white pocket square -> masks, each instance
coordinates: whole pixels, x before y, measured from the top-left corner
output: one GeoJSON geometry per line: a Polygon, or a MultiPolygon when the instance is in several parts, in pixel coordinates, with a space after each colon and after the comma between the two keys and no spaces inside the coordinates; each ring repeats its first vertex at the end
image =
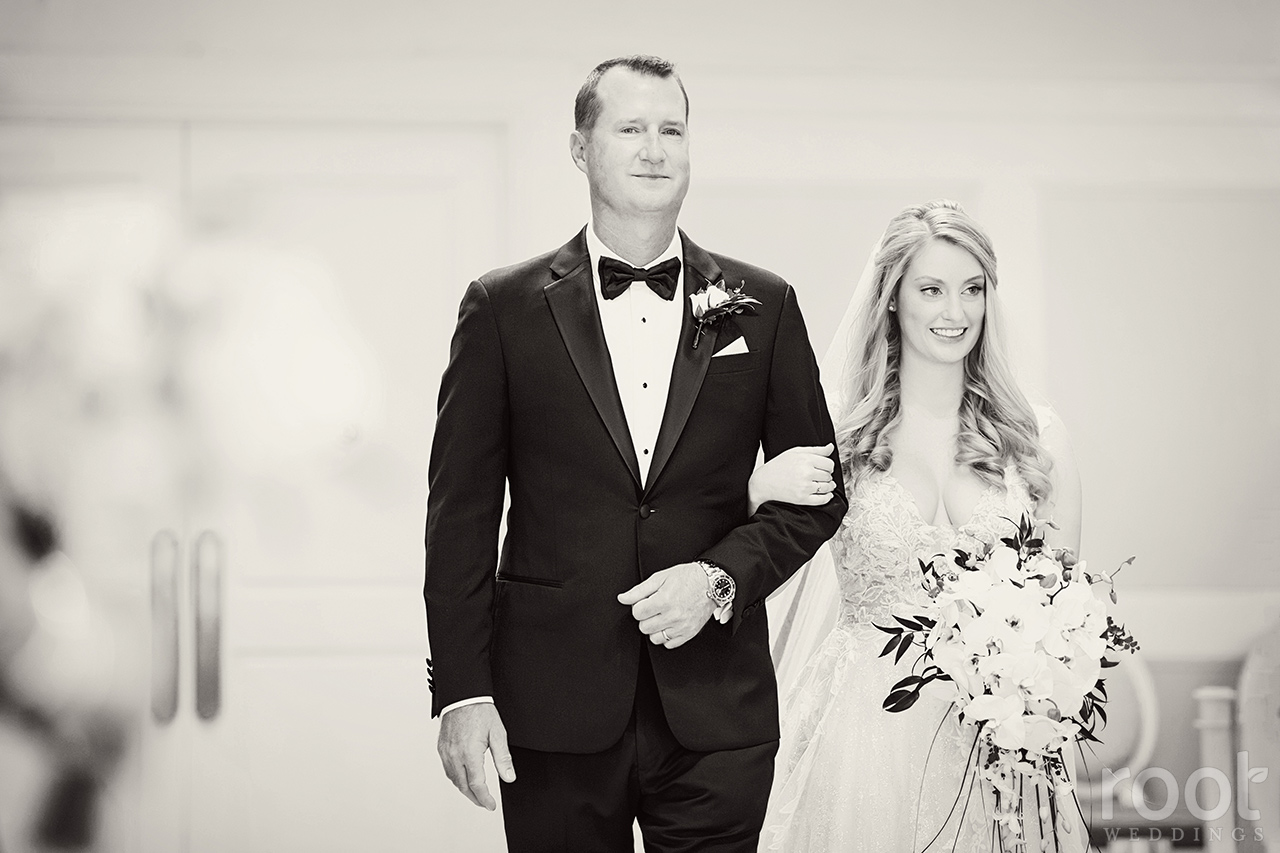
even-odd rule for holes
{"type": "Polygon", "coordinates": [[[724,348],[714,353],[712,358],[717,357],[739,354],[747,354],[749,351],[745,338],[740,336],[724,348]]]}

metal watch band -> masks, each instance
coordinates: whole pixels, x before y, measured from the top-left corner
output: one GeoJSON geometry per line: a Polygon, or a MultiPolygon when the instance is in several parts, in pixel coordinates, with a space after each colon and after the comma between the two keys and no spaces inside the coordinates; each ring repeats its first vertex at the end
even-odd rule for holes
{"type": "Polygon", "coordinates": [[[702,567],[710,582],[710,587],[707,591],[707,595],[718,607],[731,603],[736,592],[736,585],[732,577],[720,567],[706,560],[698,560],[698,565],[702,567]]]}

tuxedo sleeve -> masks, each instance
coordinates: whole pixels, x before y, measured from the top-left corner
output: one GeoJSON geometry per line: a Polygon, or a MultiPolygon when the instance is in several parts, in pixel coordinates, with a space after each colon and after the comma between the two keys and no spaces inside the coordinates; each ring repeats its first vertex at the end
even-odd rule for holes
{"type": "MultiPolygon", "coordinates": [[[[746,523],[738,527],[700,557],[723,567],[735,579],[736,589],[731,626],[736,631],[743,617],[752,612],[835,534],[848,506],[837,452],[833,451],[835,487],[832,500],[823,506],[809,507],[766,501],[746,523]]],[[[762,443],[766,459],[794,446],[819,446],[834,442],[834,431],[820,382],[820,374],[793,289],[787,285],[772,351],[762,443]]]]}
{"type": "Polygon", "coordinates": [[[440,385],[436,426],[430,456],[425,545],[424,593],[428,634],[432,652],[433,716],[449,705],[475,697],[493,695],[489,655],[499,527],[504,500],[508,439],[508,420],[506,374],[498,330],[489,295],[481,282],[472,282],[463,299],[446,369],[440,385]]]}

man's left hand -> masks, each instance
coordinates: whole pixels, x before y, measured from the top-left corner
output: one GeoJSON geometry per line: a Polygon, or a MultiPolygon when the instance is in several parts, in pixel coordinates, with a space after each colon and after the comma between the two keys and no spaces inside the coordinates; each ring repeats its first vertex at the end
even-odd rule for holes
{"type": "Polygon", "coordinates": [[[654,644],[672,648],[679,647],[699,633],[713,614],[723,623],[729,618],[728,607],[717,615],[715,603],[708,596],[709,585],[706,573],[698,563],[683,563],[655,573],[634,587],[618,596],[619,603],[630,606],[640,629],[654,644]]]}

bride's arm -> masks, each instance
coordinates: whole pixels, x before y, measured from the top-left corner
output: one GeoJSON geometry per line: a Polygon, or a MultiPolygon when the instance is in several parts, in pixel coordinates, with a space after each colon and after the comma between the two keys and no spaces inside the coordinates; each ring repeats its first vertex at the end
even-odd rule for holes
{"type": "Polygon", "coordinates": [[[1047,544],[1053,548],[1069,548],[1078,554],[1081,539],[1082,490],[1076,462],[1068,434],[1060,419],[1054,416],[1042,430],[1041,441],[1052,462],[1050,476],[1052,491],[1049,499],[1040,510],[1040,517],[1050,519],[1057,525],[1057,529],[1049,528],[1046,533],[1047,544]]]}
{"type": "Polygon", "coordinates": [[[754,471],[748,482],[748,516],[753,515],[762,504],[769,500],[796,505],[815,506],[826,504],[830,500],[834,485],[832,474],[834,464],[830,457],[834,445],[829,444],[821,447],[799,446],[783,451],[754,471]]]}

